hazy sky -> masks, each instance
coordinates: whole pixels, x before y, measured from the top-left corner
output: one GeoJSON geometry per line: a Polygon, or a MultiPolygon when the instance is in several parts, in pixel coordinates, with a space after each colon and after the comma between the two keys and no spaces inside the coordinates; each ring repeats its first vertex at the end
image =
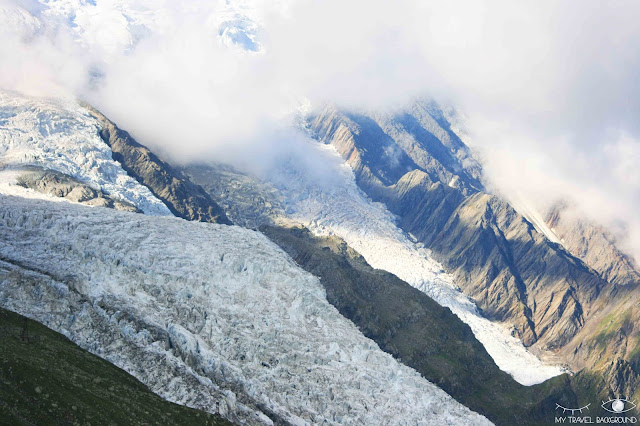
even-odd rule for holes
{"type": "Polygon", "coordinates": [[[543,206],[561,197],[569,197],[586,213],[606,225],[626,226],[628,249],[640,257],[640,129],[640,1],[394,1],[297,0],[270,2],[246,2],[97,0],[95,5],[78,0],[50,1],[44,6],[32,0],[13,1],[0,0],[0,86],[34,94],[77,95],[89,100],[146,144],[181,160],[207,157],[231,161],[242,157],[255,165],[292,145],[283,142],[282,123],[289,123],[301,104],[319,105],[327,101],[354,108],[393,108],[418,95],[430,95],[444,103],[458,106],[466,115],[466,127],[485,164],[487,178],[494,188],[511,196],[517,192],[543,206]],[[246,52],[233,40],[260,51],[246,52]]]}

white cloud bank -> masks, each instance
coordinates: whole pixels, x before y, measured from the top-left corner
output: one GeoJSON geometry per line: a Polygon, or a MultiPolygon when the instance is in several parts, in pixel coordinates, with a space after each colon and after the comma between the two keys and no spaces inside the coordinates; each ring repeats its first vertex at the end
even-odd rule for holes
{"type": "Polygon", "coordinates": [[[485,159],[488,180],[507,194],[519,191],[543,206],[560,197],[571,196],[583,211],[606,225],[624,224],[629,250],[640,259],[640,172],[640,42],[640,3],[633,1],[542,1],[532,2],[494,1],[321,1],[303,0],[219,2],[192,1],[78,0],[0,2],[0,33],[0,86],[31,93],[70,94],[88,99],[144,143],[181,160],[213,157],[225,161],[260,163],[289,148],[280,130],[304,97],[316,105],[327,100],[352,107],[391,107],[426,93],[446,103],[458,105],[466,112],[469,133],[485,159]],[[258,53],[245,51],[233,44],[262,48],[258,53]]]}

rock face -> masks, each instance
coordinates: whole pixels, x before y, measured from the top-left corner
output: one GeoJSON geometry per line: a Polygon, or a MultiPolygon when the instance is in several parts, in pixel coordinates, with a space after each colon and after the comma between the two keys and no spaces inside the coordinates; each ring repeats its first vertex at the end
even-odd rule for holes
{"type": "Polygon", "coordinates": [[[141,213],[141,211],[133,205],[124,201],[113,199],[99,190],[94,189],[88,185],[83,183],[72,177],[59,172],[32,167],[30,167],[17,177],[17,185],[48,195],[67,199],[71,201],[92,206],[97,206],[111,208],[118,210],[141,213]]]}
{"type": "Polygon", "coordinates": [[[144,146],[136,142],[127,132],[120,129],[100,112],[90,106],[84,105],[98,119],[102,127],[99,134],[111,149],[115,160],[121,163],[123,168],[132,176],[152,191],[154,195],[163,201],[169,208],[174,215],[188,220],[227,224],[231,224],[223,209],[215,203],[207,193],[199,186],[193,183],[178,171],[159,158],[144,146]]]}
{"type": "Polygon", "coordinates": [[[333,145],[354,170],[358,184],[373,200],[385,202],[390,211],[399,216],[401,227],[431,249],[435,258],[441,262],[454,274],[463,290],[474,299],[488,318],[513,324],[515,333],[528,345],[536,344],[543,349],[554,349],[564,346],[581,328],[592,303],[608,284],[586,265],[549,241],[507,203],[499,198],[485,193],[479,180],[481,167],[473,159],[470,151],[451,129],[440,110],[432,104],[418,102],[413,106],[395,115],[341,113],[330,107],[311,119],[310,128],[319,141],[333,145]]]}
{"type": "MultiPolygon", "coordinates": [[[[563,346],[573,337],[584,323],[584,312],[607,284],[581,262],[550,242],[508,204],[494,196],[482,193],[477,193],[461,200],[460,204],[452,203],[447,206],[448,196],[435,208],[427,202],[417,203],[418,211],[407,211],[402,220],[401,224],[434,251],[435,256],[454,272],[460,285],[466,293],[475,299],[485,314],[491,318],[513,323],[518,334],[527,346],[540,341],[546,348],[553,349],[563,346]],[[430,217],[438,218],[428,223],[430,217]]],[[[397,197],[388,201],[393,211],[400,212],[407,203],[405,199],[414,197],[424,199],[433,193],[435,186],[423,183],[403,186],[404,181],[395,186],[397,197]]]]}
{"type": "Polygon", "coordinates": [[[311,120],[310,128],[317,139],[323,142],[332,144],[353,169],[360,184],[372,192],[382,191],[384,186],[392,185],[407,173],[413,170],[422,170],[434,181],[439,181],[458,189],[465,195],[480,191],[483,187],[480,181],[480,166],[473,158],[469,149],[450,128],[439,109],[432,103],[417,103],[410,108],[394,116],[390,116],[377,113],[367,114],[343,112],[329,106],[311,120]]]}
{"type": "Polygon", "coordinates": [[[623,285],[636,283],[640,282],[640,273],[632,258],[621,252],[616,246],[615,238],[604,228],[581,218],[566,205],[556,205],[550,209],[546,216],[546,222],[548,226],[570,253],[583,261],[598,272],[606,280],[614,284],[623,285]]]}
{"type": "Polygon", "coordinates": [[[615,247],[615,242],[605,230],[556,209],[547,214],[545,226],[555,235],[549,239],[508,203],[495,195],[487,194],[479,183],[479,168],[438,109],[432,105],[419,103],[395,115],[344,113],[330,107],[310,119],[309,128],[318,141],[332,145],[352,167],[359,186],[375,201],[382,201],[398,218],[400,226],[430,248],[433,256],[455,275],[457,284],[475,300],[488,318],[512,324],[514,333],[534,348],[551,349],[576,371],[583,369],[572,382],[591,395],[639,395],[634,385],[640,382],[640,310],[637,305],[640,295],[640,285],[635,264],[615,247]],[[384,149],[371,149],[376,143],[384,149]],[[423,131],[414,129],[418,122],[423,131]]]}

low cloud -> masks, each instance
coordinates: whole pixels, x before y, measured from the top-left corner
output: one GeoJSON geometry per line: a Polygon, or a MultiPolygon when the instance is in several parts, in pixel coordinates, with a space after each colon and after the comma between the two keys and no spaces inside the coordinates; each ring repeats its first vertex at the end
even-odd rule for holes
{"type": "Polygon", "coordinates": [[[637,165],[640,158],[640,43],[640,3],[633,1],[606,2],[589,0],[564,2],[460,1],[317,1],[306,0],[214,2],[158,0],[151,8],[143,1],[9,2],[2,0],[1,87],[33,93],[56,94],[65,93],[87,99],[144,143],[179,161],[208,158],[256,167],[301,145],[286,129],[306,100],[315,106],[328,101],[352,108],[390,108],[408,102],[412,97],[426,94],[464,110],[471,140],[486,164],[486,178],[493,189],[512,197],[517,192],[537,202],[540,208],[567,197],[588,216],[603,224],[625,230],[627,248],[640,259],[640,182],[637,165]]]}

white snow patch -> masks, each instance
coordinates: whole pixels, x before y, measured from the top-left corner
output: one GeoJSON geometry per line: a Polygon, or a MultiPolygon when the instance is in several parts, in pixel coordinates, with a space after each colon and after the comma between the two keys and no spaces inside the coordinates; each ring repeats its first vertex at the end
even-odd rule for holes
{"type": "Polygon", "coordinates": [[[531,223],[532,223],[536,230],[546,236],[549,240],[558,244],[562,245],[562,242],[553,229],[548,226],[539,210],[528,200],[520,193],[517,193],[509,197],[509,202],[515,210],[527,219],[531,223]]]}

